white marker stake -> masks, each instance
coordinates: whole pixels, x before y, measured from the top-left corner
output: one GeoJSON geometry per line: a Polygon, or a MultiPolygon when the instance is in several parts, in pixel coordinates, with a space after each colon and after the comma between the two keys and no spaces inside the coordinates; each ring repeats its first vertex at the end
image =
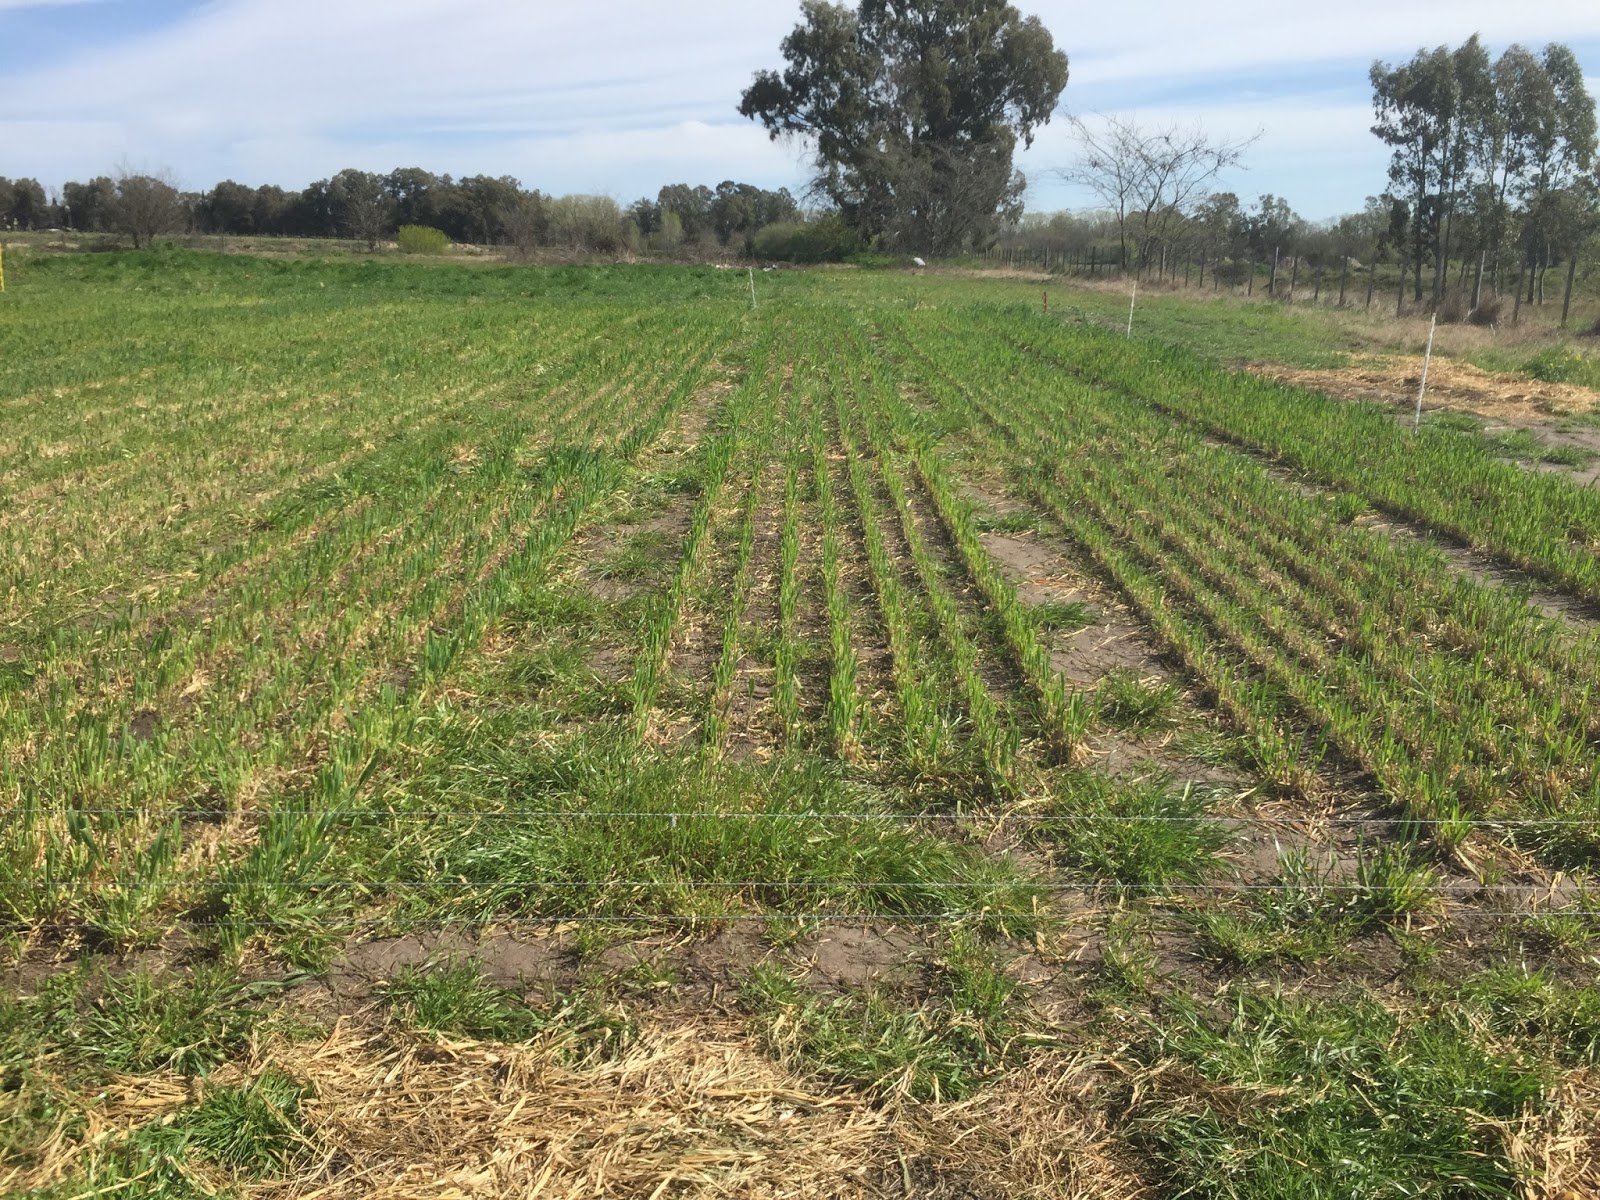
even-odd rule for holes
{"type": "Polygon", "coordinates": [[[1420,429],[1420,423],[1436,327],[1437,317],[1435,312],[1430,322],[1430,331],[1425,356],[1417,400],[1414,424],[1414,433],[1420,429]]]}
{"type": "Polygon", "coordinates": [[[756,309],[756,295],[753,277],[753,267],[749,267],[749,275],[752,309],[756,309]]]}
{"type": "Polygon", "coordinates": [[[1135,306],[1137,294],[1137,277],[1134,281],[1132,294],[1130,300],[1130,305],[1129,316],[1127,325],[1126,336],[1131,338],[1131,333],[1135,306]]]}

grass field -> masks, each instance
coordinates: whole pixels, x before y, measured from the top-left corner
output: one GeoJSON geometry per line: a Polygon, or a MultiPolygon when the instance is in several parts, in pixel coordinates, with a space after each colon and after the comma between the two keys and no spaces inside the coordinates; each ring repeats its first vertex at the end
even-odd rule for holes
{"type": "Polygon", "coordinates": [[[1600,494],[1446,420],[1412,431],[1391,413],[1232,370],[1233,347],[1273,341],[1311,366],[1344,335],[1276,312],[1169,301],[1132,340],[1105,326],[1095,291],[1041,301],[1032,282],[861,270],[757,274],[694,267],[523,268],[161,251],[28,257],[0,305],[0,1194],[26,1196],[857,1196],[1566,1197],[1600,1192],[1600,900],[1590,887],[1600,839],[1600,494]]]}

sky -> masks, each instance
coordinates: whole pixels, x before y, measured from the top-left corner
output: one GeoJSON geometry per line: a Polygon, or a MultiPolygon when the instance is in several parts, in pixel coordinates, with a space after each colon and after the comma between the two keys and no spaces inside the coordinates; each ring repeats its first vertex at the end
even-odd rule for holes
{"type": "MultiPolygon", "coordinates": [[[[349,166],[374,171],[417,165],[440,173],[512,175],[543,191],[604,193],[625,203],[673,181],[714,185],[725,178],[799,191],[808,175],[805,147],[776,142],[736,112],[739,95],[755,69],[780,66],[778,43],[799,17],[799,0],[562,0],[0,0],[0,175],[37,177],[49,187],[125,167],[168,171],[185,189],[204,190],[223,178],[297,188],[349,166]]],[[[1600,0],[1355,0],[1301,5],[1278,0],[1122,0],[1119,4],[1013,0],[1042,19],[1071,60],[1063,109],[1082,115],[1117,113],[1152,122],[1200,123],[1219,138],[1258,136],[1242,169],[1221,182],[1247,199],[1274,192],[1311,220],[1355,210],[1385,186],[1386,150],[1370,133],[1369,64],[1480,33],[1495,53],[1513,40],[1535,47],[1556,39],[1572,46],[1600,96],[1600,0]]],[[[1029,209],[1086,208],[1093,199],[1056,176],[1075,157],[1070,128],[1058,115],[1017,162],[1029,178],[1029,209]]]]}

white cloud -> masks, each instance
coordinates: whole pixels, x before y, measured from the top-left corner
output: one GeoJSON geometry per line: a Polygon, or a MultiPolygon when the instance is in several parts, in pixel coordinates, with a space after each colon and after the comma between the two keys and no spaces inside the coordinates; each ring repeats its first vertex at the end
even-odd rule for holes
{"type": "Polygon", "coordinates": [[[1600,6],[1589,0],[1526,0],[1514,5],[1495,0],[1346,0],[1336,4],[1285,4],[1278,0],[1232,0],[1226,5],[1158,0],[1130,0],[1114,6],[1086,6],[1066,20],[1066,5],[1040,4],[1041,13],[1059,7],[1065,19],[1050,27],[1073,31],[1065,40],[1074,57],[1073,82],[1080,85],[1165,78],[1198,78],[1258,68],[1290,68],[1313,63],[1407,56],[1419,47],[1458,43],[1477,31],[1491,45],[1600,38],[1600,6]]]}

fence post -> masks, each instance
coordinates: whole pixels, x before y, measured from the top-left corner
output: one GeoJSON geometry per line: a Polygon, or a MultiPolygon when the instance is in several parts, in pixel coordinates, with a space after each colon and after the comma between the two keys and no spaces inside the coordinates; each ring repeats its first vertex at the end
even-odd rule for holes
{"type": "Polygon", "coordinates": [[[1437,321],[1437,311],[1431,315],[1430,329],[1418,393],[1414,422],[1414,433],[1419,432],[1424,397],[1433,347],[1437,321]]]}
{"type": "Polygon", "coordinates": [[[1294,304],[1294,299],[1298,273],[1298,268],[1300,259],[1297,254],[1293,260],[1291,272],[1291,278],[1287,300],[1290,305],[1294,304]]]}
{"type": "Polygon", "coordinates": [[[1346,300],[1346,288],[1348,283],[1350,255],[1343,255],[1338,303],[1338,307],[1344,308],[1346,300]]]}
{"type": "Polygon", "coordinates": [[[1400,260],[1400,273],[1397,299],[1396,314],[1397,318],[1402,314],[1405,295],[1405,287],[1407,270],[1409,265],[1408,261],[1403,255],[1400,260]]]}
{"type": "Polygon", "coordinates": [[[1370,312],[1375,289],[1376,277],[1376,259],[1374,255],[1373,261],[1369,263],[1368,274],[1368,282],[1365,306],[1366,311],[1370,312]]]}
{"type": "Polygon", "coordinates": [[[1320,293],[1325,269],[1320,263],[1315,274],[1313,303],[1316,307],[1320,302],[1320,293]]]}
{"type": "Polygon", "coordinates": [[[1256,259],[1254,251],[1252,251],[1249,267],[1249,275],[1247,283],[1247,297],[1253,296],[1253,285],[1256,272],[1256,259]]]}

